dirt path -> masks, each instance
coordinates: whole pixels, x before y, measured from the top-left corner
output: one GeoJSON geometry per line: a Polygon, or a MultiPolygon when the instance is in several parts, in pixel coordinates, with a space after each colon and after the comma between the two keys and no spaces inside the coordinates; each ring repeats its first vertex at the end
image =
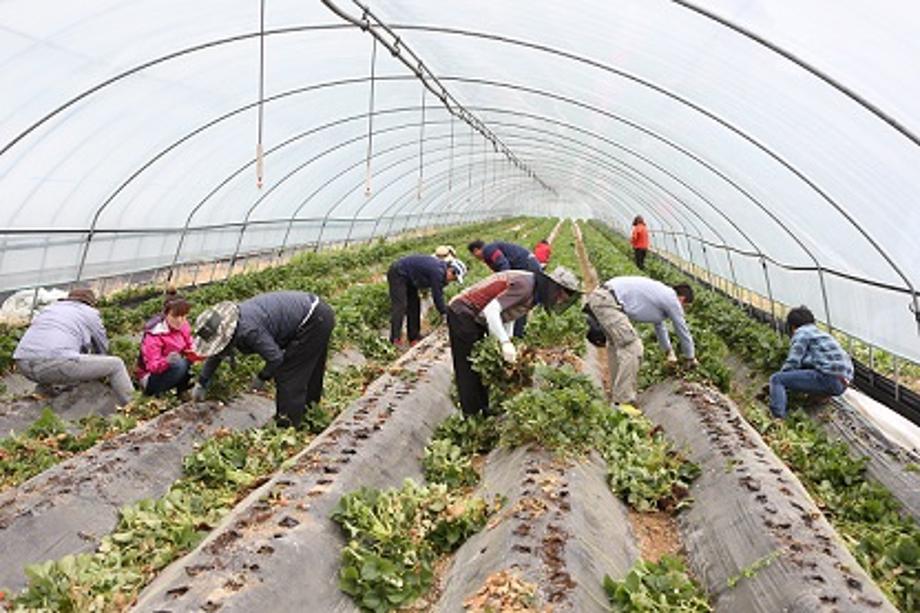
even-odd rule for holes
{"type": "MultiPolygon", "coordinates": [[[[677,524],[674,517],[667,513],[660,512],[650,513],[639,513],[630,509],[629,520],[633,531],[637,538],[642,558],[651,561],[658,561],[663,555],[682,556],[682,544],[677,524]]],[[[593,291],[598,285],[598,276],[586,253],[580,226],[573,222],[576,247],[586,291],[593,291]]],[[[605,391],[610,392],[610,374],[605,350],[589,345],[588,351],[595,353],[595,359],[603,379],[605,391]]]]}
{"type": "Polygon", "coordinates": [[[566,220],[560,218],[556,225],[555,225],[553,229],[548,236],[546,240],[552,245],[562,226],[566,221],[566,220]]]}

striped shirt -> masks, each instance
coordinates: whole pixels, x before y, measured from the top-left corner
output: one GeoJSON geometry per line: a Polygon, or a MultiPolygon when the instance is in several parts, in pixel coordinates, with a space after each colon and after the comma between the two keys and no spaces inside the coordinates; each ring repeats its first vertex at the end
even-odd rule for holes
{"type": "Polygon", "coordinates": [[[791,345],[788,356],[782,367],[783,371],[793,370],[812,369],[827,374],[844,378],[848,382],[852,381],[854,371],[851,359],[836,340],[829,334],[820,330],[815,324],[809,324],[798,327],[792,337],[791,345]]]}

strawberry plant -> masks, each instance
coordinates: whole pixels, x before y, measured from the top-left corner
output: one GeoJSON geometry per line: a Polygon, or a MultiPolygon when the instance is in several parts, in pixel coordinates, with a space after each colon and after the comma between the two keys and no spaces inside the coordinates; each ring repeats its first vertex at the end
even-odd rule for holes
{"type": "Polygon", "coordinates": [[[480,375],[483,383],[490,391],[490,395],[496,398],[506,398],[512,396],[532,383],[535,355],[529,347],[519,345],[518,359],[515,364],[510,364],[503,359],[499,342],[491,336],[487,336],[476,343],[470,357],[473,370],[480,375]]]}
{"type": "Polygon", "coordinates": [[[679,559],[664,555],[658,562],[641,561],[636,563],[623,581],[615,581],[606,575],[603,584],[611,605],[615,611],[626,613],[668,612],[703,613],[712,611],[704,591],[688,574],[683,564],[679,559]]]}
{"type": "Polygon", "coordinates": [[[430,587],[434,577],[433,566],[439,556],[452,551],[467,538],[484,526],[490,511],[489,507],[482,499],[464,498],[452,494],[444,484],[420,486],[408,479],[402,487],[382,491],[364,488],[343,497],[333,511],[332,519],[340,525],[348,538],[348,545],[343,549],[340,588],[351,596],[362,610],[384,612],[410,604],[430,587]]]}

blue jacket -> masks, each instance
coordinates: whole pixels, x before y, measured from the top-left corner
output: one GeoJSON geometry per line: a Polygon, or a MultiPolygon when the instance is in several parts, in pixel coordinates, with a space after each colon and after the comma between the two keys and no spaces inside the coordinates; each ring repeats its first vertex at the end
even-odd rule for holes
{"type": "Polygon", "coordinates": [[[398,274],[404,278],[416,289],[430,289],[434,305],[442,315],[446,313],[446,307],[444,299],[443,289],[446,282],[447,263],[433,256],[416,254],[404,257],[397,261],[394,265],[398,274]]]}
{"type": "Polygon", "coordinates": [[[542,270],[534,255],[526,248],[512,243],[502,242],[494,242],[484,245],[483,250],[484,262],[495,272],[510,270],[522,270],[536,272],[542,270]]]}

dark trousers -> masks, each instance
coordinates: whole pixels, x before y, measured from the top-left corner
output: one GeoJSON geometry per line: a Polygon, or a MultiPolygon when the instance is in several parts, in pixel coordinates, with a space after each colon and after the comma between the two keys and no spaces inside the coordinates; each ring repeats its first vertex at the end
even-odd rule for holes
{"type": "Polygon", "coordinates": [[[408,341],[414,341],[420,339],[420,301],[418,289],[411,284],[405,277],[398,273],[393,264],[388,271],[387,276],[391,306],[391,319],[390,339],[392,343],[401,339],[403,320],[407,322],[408,341]]]}
{"type": "Polygon", "coordinates": [[[447,321],[454,371],[462,410],[465,415],[471,415],[483,412],[489,407],[489,397],[488,390],[483,384],[479,375],[473,370],[469,359],[474,345],[479,340],[486,336],[487,329],[476,322],[472,315],[456,312],[451,308],[447,308],[447,321]]]}
{"type": "Polygon", "coordinates": [[[274,375],[276,387],[276,420],[279,425],[301,427],[307,405],[320,402],[322,394],[328,347],[335,320],[333,308],[320,300],[307,323],[301,326],[293,340],[284,348],[284,361],[274,375]]]}
{"type": "Polygon", "coordinates": [[[172,389],[176,389],[178,395],[189,389],[192,376],[190,370],[190,364],[184,357],[176,363],[169,366],[166,370],[161,373],[151,373],[148,377],[144,391],[145,395],[156,396],[166,392],[172,389]]]}
{"type": "Polygon", "coordinates": [[[643,249],[635,248],[634,253],[635,263],[639,269],[644,270],[645,268],[644,264],[647,253],[647,249],[643,249]]]}

